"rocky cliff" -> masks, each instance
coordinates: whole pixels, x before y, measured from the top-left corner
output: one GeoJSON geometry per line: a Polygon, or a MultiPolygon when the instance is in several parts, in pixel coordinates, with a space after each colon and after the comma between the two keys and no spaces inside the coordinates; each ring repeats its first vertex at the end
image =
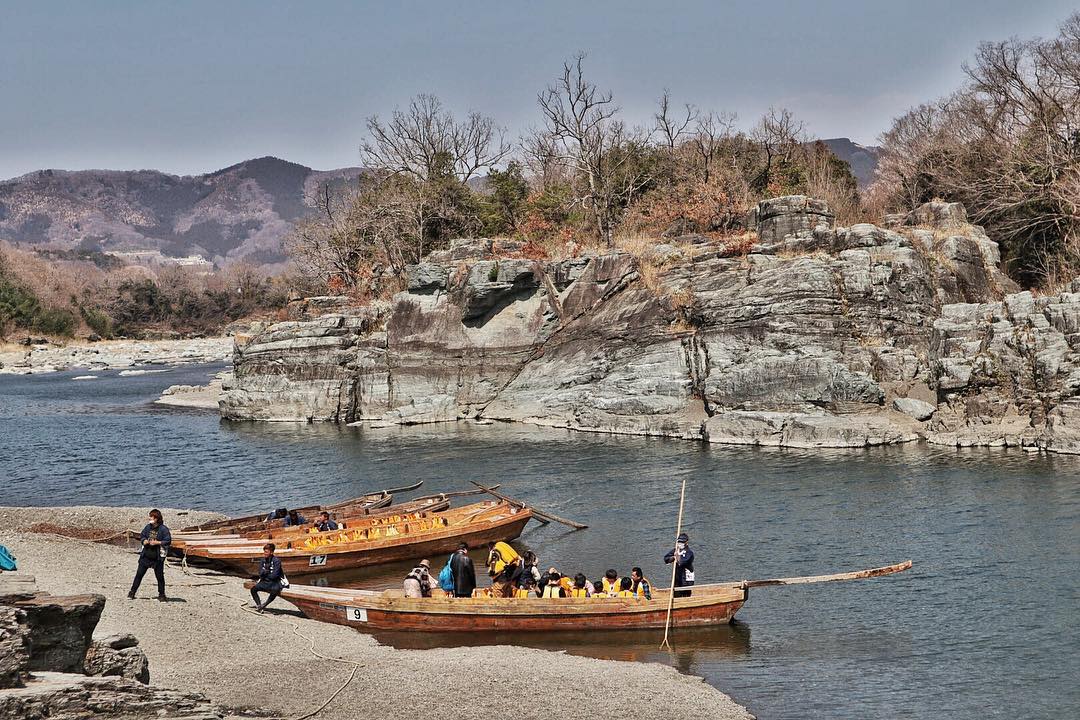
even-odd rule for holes
{"type": "Polygon", "coordinates": [[[416,423],[485,418],[604,432],[673,436],[721,443],[819,447],[853,447],[917,440],[956,445],[1021,445],[1059,451],[1080,450],[1073,399],[1080,376],[1073,349],[1080,343],[1080,294],[1039,297],[1019,291],[1000,270],[998,246],[979,228],[968,224],[962,206],[932,203],[905,217],[890,217],[889,228],[866,224],[835,228],[830,209],[820,201],[795,195],[762,202],[754,213],[758,236],[750,250],[692,235],[653,248],[642,258],[621,252],[544,262],[515,257],[515,244],[463,239],[409,269],[408,289],[386,303],[355,309],[334,298],[314,299],[295,309],[295,319],[261,329],[236,345],[234,378],[227,386],[220,408],[227,419],[416,423]]]}

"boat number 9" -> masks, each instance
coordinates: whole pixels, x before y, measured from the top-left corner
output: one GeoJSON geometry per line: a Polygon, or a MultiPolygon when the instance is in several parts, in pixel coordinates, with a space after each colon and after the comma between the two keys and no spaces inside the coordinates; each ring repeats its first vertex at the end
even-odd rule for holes
{"type": "Polygon", "coordinates": [[[347,620],[354,622],[367,622],[367,612],[365,608],[352,607],[346,606],[345,609],[347,620]]]}
{"type": "Polygon", "coordinates": [[[315,555],[310,557],[309,562],[309,566],[323,566],[326,564],[327,556],[325,555],[315,555]]]}

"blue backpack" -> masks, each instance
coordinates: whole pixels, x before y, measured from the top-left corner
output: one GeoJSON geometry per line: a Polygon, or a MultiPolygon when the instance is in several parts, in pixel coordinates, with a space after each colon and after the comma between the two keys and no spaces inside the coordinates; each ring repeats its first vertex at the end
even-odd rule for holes
{"type": "Polygon", "coordinates": [[[7,571],[13,571],[17,570],[15,559],[10,553],[5,546],[0,545],[0,570],[7,571]]]}
{"type": "Polygon", "coordinates": [[[442,590],[448,593],[453,593],[454,589],[454,580],[451,565],[451,561],[454,555],[450,555],[445,566],[441,571],[438,578],[440,587],[442,590]]]}

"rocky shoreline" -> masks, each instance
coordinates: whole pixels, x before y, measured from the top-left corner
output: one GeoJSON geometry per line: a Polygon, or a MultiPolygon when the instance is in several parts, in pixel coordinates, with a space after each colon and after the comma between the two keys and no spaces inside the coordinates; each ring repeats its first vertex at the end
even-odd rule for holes
{"type": "Polygon", "coordinates": [[[545,262],[522,258],[507,241],[459,240],[408,269],[408,289],[387,302],[351,308],[346,298],[314,298],[291,306],[292,319],[257,329],[236,343],[233,377],[225,382],[220,409],[226,419],[401,424],[496,419],[597,432],[668,436],[716,443],[794,447],[857,447],[917,441],[956,446],[1009,446],[1080,454],[1080,279],[1056,295],[1023,293],[1001,272],[999,247],[955,204],[929,203],[907,216],[887,218],[883,226],[835,227],[830,209],[819,200],[793,195],[761,202],[752,218],[758,234],[748,252],[702,236],[679,237],[637,255],[621,251],[545,262]]]}
{"type": "Polygon", "coordinates": [[[104,340],[96,342],[78,341],[63,343],[52,343],[43,338],[24,346],[6,346],[0,349],[0,374],[44,374],[82,368],[92,371],[99,370],[129,369],[133,373],[142,371],[151,372],[157,367],[218,362],[232,360],[233,337],[214,337],[179,340],[104,340]]]}
{"type": "MultiPolygon", "coordinates": [[[[478,647],[408,651],[381,646],[367,636],[344,627],[307,620],[294,614],[290,605],[280,602],[262,617],[243,608],[249,598],[240,579],[197,571],[187,575],[172,565],[165,570],[172,603],[157,603],[145,586],[135,602],[125,598],[135,567],[135,556],[127,549],[29,531],[30,526],[45,521],[61,526],[122,529],[139,523],[145,508],[0,508],[0,541],[17,555],[21,571],[35,575],[39,589],[57,594],[92,593],[105,597],[95,637],[129,633],[137,637],[149,664],[151,691],[194,703],[190,693],[199,693],[230,717],[295,717],[314,710],[344,684],[344,690],[315,718],[355,718],[359,708],[376,717],[392,716],[414,706],[420,696],[429,707],[438,698],[464,698],[460,703],[451,700],[452,717],[484,719],[505,715],[511,707],[515,718],[546,718],[552,712],[539,688],[557,688],[561,707],[592,707],[598,687],[640,718],[690,717],[747,720],[753,716],[722,693],[700,681],[661,665],[597,660],[538,650],[510,647],[478,647]],[[309,653],[309,643],[321,653],[346,660],[343,664],[322,660],[309,653]],[[354,664],[360,665],[355,678],[346,684],[354,664]],[[535,705],[518,700],[535,696],[535,705]],[[181,688],[182,693],[156,688],[181,688]]],[[[140,714],[129,708],[131,718],[175,717],[157,705],[140,714]]],[[[167,523],[176,516],[176,510],[164,510],[167,523]]]]}

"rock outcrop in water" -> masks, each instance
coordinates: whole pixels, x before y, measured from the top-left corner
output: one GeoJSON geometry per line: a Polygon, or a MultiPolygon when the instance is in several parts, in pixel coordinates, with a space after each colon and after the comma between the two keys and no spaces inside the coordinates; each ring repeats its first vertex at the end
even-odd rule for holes
{"type": "Polygon", "coordinates": [[[680,238],[643,259],[622,252],[547,262],[501,256],[490,240],[461,240],[408,270],[408,289],[390,302],[353,310],[322,297],[290,321],[273,325],[236,344],[235,377],[226,384],[221,413],[231,419],[417,423],[486,418],[605,432],[674,436],[722,443],[817,447],[854,447],[916,440],[958,445],[1019,445],[1080,452],[1080,404],[1073,401],[1080,375],[1073,348],[1080,347],[1080,285],[1071,293],[1038,298],[1018,290],[1000,270],[999,247],[954,204],[930,203],[906,217],[891,217],[891,229],[865,224],[835,228],[832,213],[822,201],[793,195],[762,202],[754,213],[759,239],[745,256],[698,235],[680,238]]]}

